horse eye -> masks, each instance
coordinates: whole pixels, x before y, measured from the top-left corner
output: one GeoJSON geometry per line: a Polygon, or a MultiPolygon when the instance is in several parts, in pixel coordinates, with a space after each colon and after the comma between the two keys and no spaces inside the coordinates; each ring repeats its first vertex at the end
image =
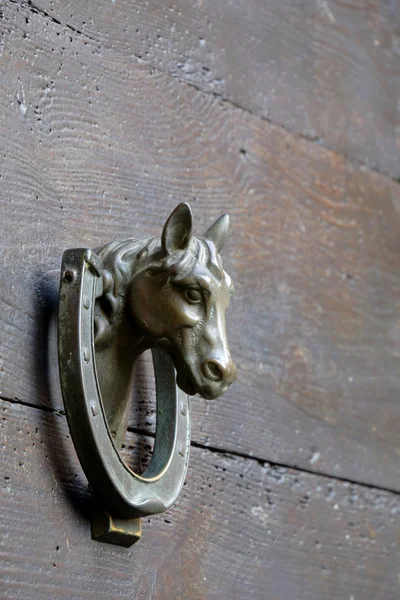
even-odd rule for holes
{"type": "Polygon", "coordinates": [[[198,289],[190,288],[186,290],[185,291],[185,296],[189,303],[197,303],[201,302],[202,298],[202,294],[201,293],[198,289]]]}

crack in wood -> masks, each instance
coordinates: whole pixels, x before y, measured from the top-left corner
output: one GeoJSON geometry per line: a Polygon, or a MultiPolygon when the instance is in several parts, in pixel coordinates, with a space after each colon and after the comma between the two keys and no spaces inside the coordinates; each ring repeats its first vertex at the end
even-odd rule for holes
{"type": "MultiPolygon", "coordinates": [[[[182,78],[166,69],[162,69],[159,65],[154,65],[152,61],[148,61],[146,65],[151,71],[165,74],[172,79],[177,80],[201,93],[213,96],[221,102],[229,105],[240,111],[250,115],[254,118],[265,122],[291,135],[295,138],[304,140],[310,143],[319,145],[325,149],[331,152],[336,156],[344,159],[351,164],[371,172],[384,176],[388,178],[396,183],[400,183],[400,177],[397,177],[378,167],[369,165],[362,161],[353,157],[345,152],[340,152],[327,143],[318,135],[308,135],[307,133],[297,132],[289,127],[266,116],[258,113],[239,103],[228,97],[224,94],[211,89],[206,89],[200,85],[182,78]]],[[[101,41],[74,27],[67,23],[63,23],[58,19],[51,15],[45,10],[38,7],[30,0],[10,0],[10,2],[26,8],[31,12],[46,19],[55,24],[100,45],[101,41]]],[[[143,65],[143,57],[132,51],[132,56],[143,65]]]]}
{"type": "MultiPolygon", "coordinates": [[[[360,486],[367,489],[380,490],[398,495],[400,494],[397,490],[388,487],[361,482],[351,479],[337,476],[321,471],[314,471],[274,461],[261,457],[247,454],[243,452],[228,450],[214,446],[204,444],[191,440],[192,447],[223,456],[240,458],[244,460],[254,461],[263,467],[267,466],[273,468],[282,468],[301,473],[305,473],[317,477],[323,477],[335,481],[339,481],[360,486]]],[[[44,406],[40,406],[15,398],[11,398],[0,395],[0,400],[25,407],[38,410],[42,410],[48,413],[53,413],[61,417],[66,417],[65,412],[62,410],[44,406]]],[[[151,438],[155,437],[154,433],[139,428],[129,427],[128,432],[133,434],[151,438]]]]}

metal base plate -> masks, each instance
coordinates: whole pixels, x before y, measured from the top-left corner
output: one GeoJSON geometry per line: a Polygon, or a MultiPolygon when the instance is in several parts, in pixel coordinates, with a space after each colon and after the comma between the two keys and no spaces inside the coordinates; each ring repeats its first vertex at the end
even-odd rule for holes
{"type": "Polygon", "coordinates": [[[104,542],[127,547],[131,546],[139,540],[141,536],[141,525],[140,518],[125,519],[115,518],[105,511],[99,510],[91,517],[91,528],[92,538],[97,541],[104,542]]]}

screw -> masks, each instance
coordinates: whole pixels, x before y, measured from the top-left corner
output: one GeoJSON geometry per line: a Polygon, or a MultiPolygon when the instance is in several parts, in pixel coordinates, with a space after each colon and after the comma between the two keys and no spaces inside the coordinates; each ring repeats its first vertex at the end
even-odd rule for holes
{"type": "Polygon", "coordinates": [[[69,269],[66,272],[65,270],[64,277],[65,281],[69,282],[70,283],[74,281],[76,274],[73,270],[69,269]]]}

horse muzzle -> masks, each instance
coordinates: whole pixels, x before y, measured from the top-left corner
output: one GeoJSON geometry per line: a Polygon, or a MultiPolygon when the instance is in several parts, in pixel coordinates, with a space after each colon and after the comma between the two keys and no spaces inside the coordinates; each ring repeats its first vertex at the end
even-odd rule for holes
{"type": "Polygon", "coordinates": [[[222,394],[235,380],[237,375],[236,368],[232,360],[222,361],[213,358],[204,360],[201,366],[201,370],[206,388],[210,390],[212,397],[208,399],[215,398],[222,394]]]}
{"type": "Polygon", "coordinates": [[[202,361],[199,369],[195,369],[186,364],[183,369],[181,364],[177,369],[177,384],[182,390],[190,395],[197,393],[206,399],[210,400],[215,399],[222,395],[226,390],[236,379],[237,373],[235,365],[231,359],[224,361],[213,358],[207,358],[202,361]]]}

